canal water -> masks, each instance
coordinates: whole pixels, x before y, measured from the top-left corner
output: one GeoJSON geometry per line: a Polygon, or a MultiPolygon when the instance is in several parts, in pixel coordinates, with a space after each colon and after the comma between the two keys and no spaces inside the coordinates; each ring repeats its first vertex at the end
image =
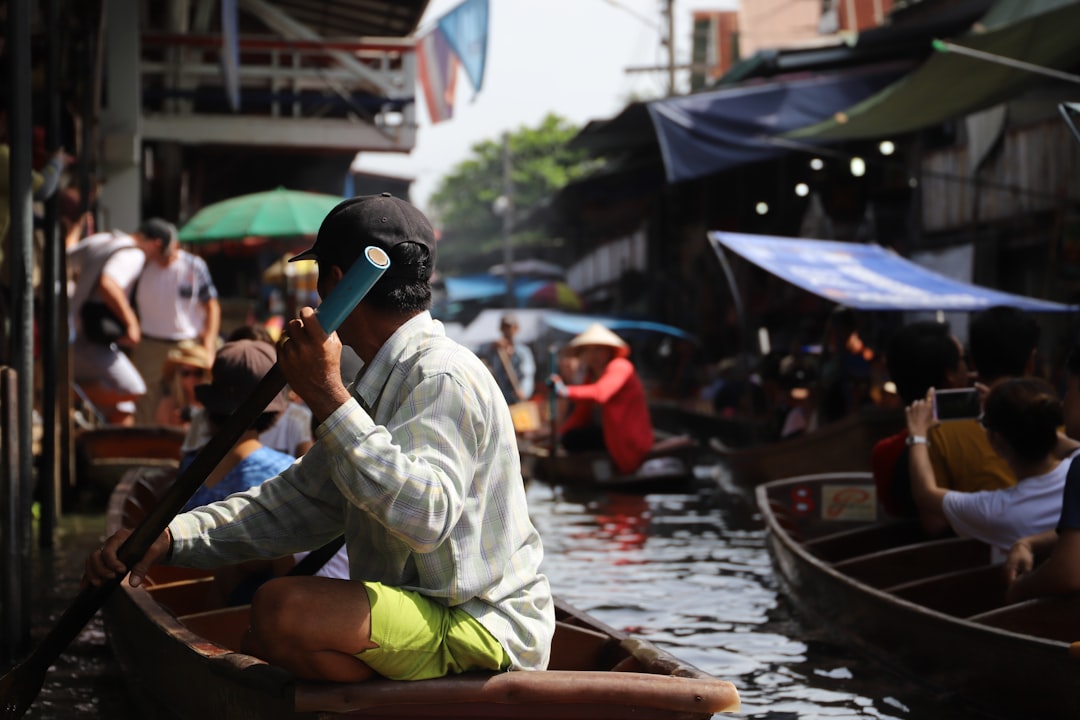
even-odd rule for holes
{"type": "MultiPolygon", "coordinates": [[[[711,674],[736,683],[744,702],[740,713],[721,717],[792,720],[797,718],[931,720],[987,720],[904,679],[831,640],[818,622],[799,617],[776,588],[760,519],[751,501],[732,486],[723,465],[698,467],[696,484],[680,493],[644,494],[573,492],[533,481],[528,488],[532,515],[546,542],[544,568],[559,596],[610,625],[645,638],[711,674]]],[[[94,719],[143,720],[128,698],[120,672],[111,658],[103,625],[96,617],[48,676],[43,691],[27,717],[42,720],[94,719]]],[[[102,540],[103,520],[99,515],[66,515],[59,526],[55,550],[41,553],[36,563],[34,637],[41,638],[75,595],[84,556],[102,540]]]]}

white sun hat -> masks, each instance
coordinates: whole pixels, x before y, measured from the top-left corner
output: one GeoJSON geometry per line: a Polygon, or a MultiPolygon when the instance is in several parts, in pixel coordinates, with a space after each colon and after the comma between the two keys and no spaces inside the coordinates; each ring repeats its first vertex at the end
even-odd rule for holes
{"type": "Polygon", "coordinates": [[[623,339],[600,323],[594,323],[570,341],[567,346],[575,348],[592,345],[612,347],[616,349],[618,357],[627,357],[630,352],[630,347],[623,339]]]}

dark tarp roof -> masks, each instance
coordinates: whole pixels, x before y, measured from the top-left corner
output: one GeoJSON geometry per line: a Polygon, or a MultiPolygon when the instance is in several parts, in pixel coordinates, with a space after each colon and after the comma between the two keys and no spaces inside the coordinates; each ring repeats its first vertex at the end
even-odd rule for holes
{"type": "Polygon", "coordinates": [[[268,0],[269,4],[279,7],[295,19],[325,38],[359,37],[407,37],[415,31],[427,7],[429,0],[268,0]]]}
{"type": "Polygon", "coordinates": [[[827,117],[884,87],[901,76],[907,65],[891,63],[886,65],[729,88],[652,102],[648,106],[659,142],[669,182],[679,182],[785,154],[787,150],[767,140],[768,136],[777,135],[827,117]]]}
{"type": "MultiPolygon", "coordinates": [[[[913,131],[981,110],[1001,102],[1028,88],[1032,80],[1032,73],[951,53],[936,53],[915,71],[873,96],[855,104],[832,118],[789,133],[789,137],[814,140],[847,140],[891,136],[913,131]]],[[[1080,44],[1077,40],[1080,23],[1080,3],[1075,0],[999,0],[977,25],[976,29],[954,39],[956,43],[979,50],[1052,68],[1067,68],[1080,60],[1080,44]]]]}
{"type": "Polygon", "coordinates": [[[996,0],[952,0],[948,2],[919,2],[894,8],[890,13],[888,23],[846,36],[834,44],[811,47],[787,47],[763,49],[737,63],[717,81],[716,87],[733,85],[752,78],[760,78],[809,71],[823,71],[902,59],[923,59],[932,52],[930,43],[935,38],[950,37],[968,30],[974,22],[984,16],[996,0]]]}
{"type": "Polygon", "coordinates": [[[710,232],[709,239],[712,247],[720,255],[725,247],[772,274],[822,298],[858,310],[901,311],[977,311],[1001,304],[1032,312],[1056,312],[1077,311],[1076,307],[1004,292],[964,282],[936,273],[878,245],[777,237],[727,232],[710,232]]]}

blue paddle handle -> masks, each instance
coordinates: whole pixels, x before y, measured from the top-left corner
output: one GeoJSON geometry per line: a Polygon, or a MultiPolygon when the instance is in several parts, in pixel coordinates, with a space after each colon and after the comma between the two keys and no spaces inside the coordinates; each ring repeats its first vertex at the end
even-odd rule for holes
{"type": "Polygon", "coordinates": [[[390,266],[389,258],[383,250],[374,246],[368,246],[345,274],[340,282],[317,309],[319,322],[327,334],[333,333],[390,266]]]}

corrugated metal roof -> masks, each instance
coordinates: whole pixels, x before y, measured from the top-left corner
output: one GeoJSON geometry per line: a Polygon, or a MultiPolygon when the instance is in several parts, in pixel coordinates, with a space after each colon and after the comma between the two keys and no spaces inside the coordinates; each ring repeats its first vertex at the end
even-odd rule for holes
{"type": "Polygon", "coordinates": [[[357,36],[376,37],[406,37],[415,31],[430,0],[268,0],[274,5],[289,13],[293,18],[325,37],[357,36]]]}

